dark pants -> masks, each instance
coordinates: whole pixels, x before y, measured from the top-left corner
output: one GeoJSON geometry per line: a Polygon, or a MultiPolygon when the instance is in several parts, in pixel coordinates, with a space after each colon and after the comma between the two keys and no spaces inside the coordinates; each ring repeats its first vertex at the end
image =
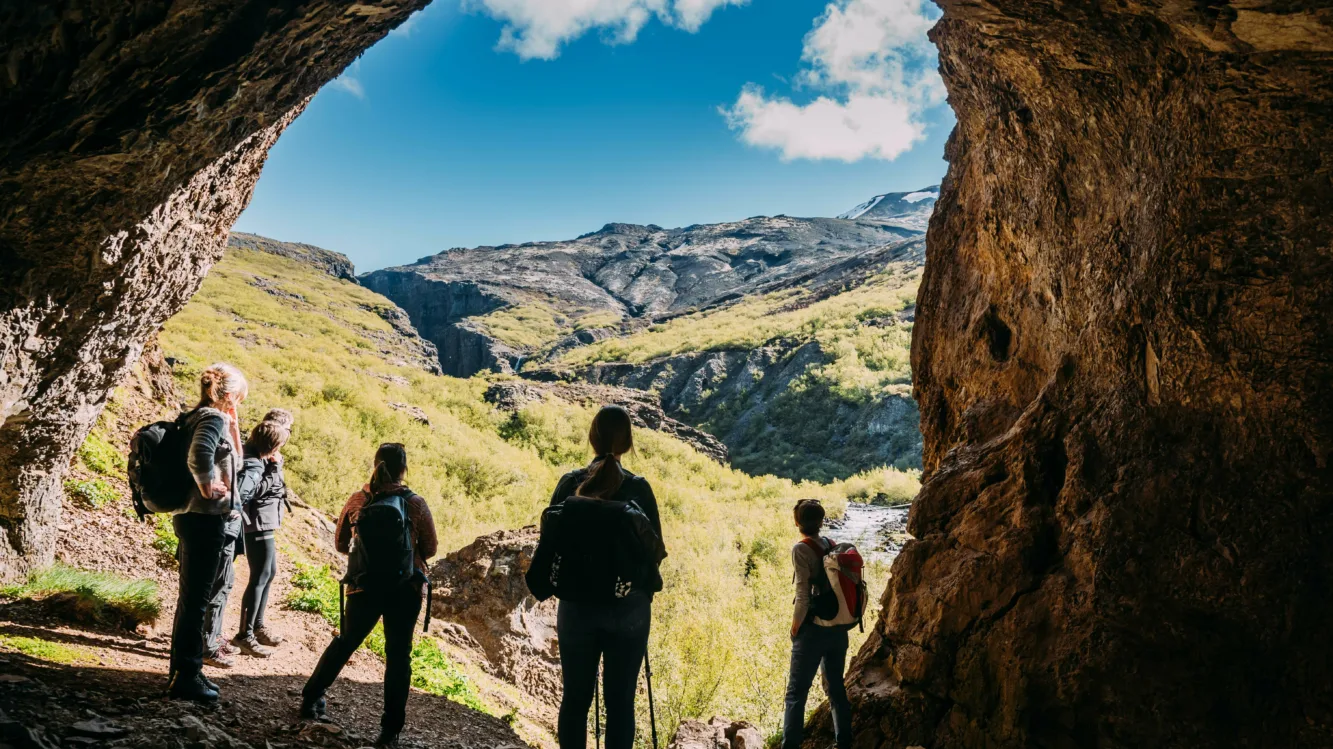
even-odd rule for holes
{"type": "Polygon", "coordinates": [[[247,638],[253,635],[255,630],[264,626],[264,615],[267,604],[269,592],[277,570],[277,560],[275,531],[251,532],[245,535],[245,550],[249,567],[249,578],[242,599],[241,619],[239,632],[242,638],[247,638]]]}
{"type": "Polygon", "coordinates": [[[235,575],[234,562],[241,535],[242,525],[239,518],[226,518],[224,525],[224,545],[210,593],[203,624],[205,636],[205,654],[214,654],[222,643],[223,623],[227,601],[234,584],[235,575]]]}
{"type": "Polygon", "coordinates": [[[645,657],[651,624],[651,598],[641,593],[605,605],[561,601],[558,608],[557,630],[562,671],[563,692],[558,719],[559,749],[585,749],[588,730],[588,714],[593,702],[599,662],[603,662],[603,695],[606,717],[606,749],[631,749],[635,736],[635,718],[634,707],[639,671],[645,657]]]}
{"type": "Polygon", "coordinates": [[[186,678],[192,678],[201,672],[205,649],[205,623],[206,613],[227,544],[225,534],[227,519],[223,516],[184,513],[173,516],[173,527],[178,539],[179,589],[172,634],[171,670],[186,678]]]}
{"type": "Polygon", "coordinates": [[[832,713],[837,749],[848,749],[851,745],[851,709],[844,683],[844,671],[846,652],[848,648],[848,633],[843,630],[821,627],[808,623],[801,628],[793,642],[788,685],[786,691],[782,749],[799,749],[803,738],[807,697],[817,671],[822,668],[832,713]]]}
{"type": "Polygon", "coordinates": [[[303,690],[303,695],[307,700],[323,696],[347,662],[382,617],[384,622],[385,656],[384,705],[381,726],[387,732],[396,733],[401,731],[405,723],[405,713],[411,680],[411,657],[413,633],[422,605],[422,589],[414,582],[390,590],[355,592],[346,597],[344,628],[325,650],[303,690]]]}

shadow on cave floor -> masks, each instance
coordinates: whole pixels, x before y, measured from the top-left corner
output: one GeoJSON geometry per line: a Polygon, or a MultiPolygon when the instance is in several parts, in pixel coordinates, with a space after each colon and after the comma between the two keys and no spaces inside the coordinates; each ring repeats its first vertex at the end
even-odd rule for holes
{"type": "MultiPolygon", "coordinates": [[[[223,698],[217,706],[207,707],[163,699],[169,645],[162,636],[146,638],[127,632],[54,626],[40,620],[12,621],[15,606],[0,607],[0,745],[52,749],[63,746],[196,747],[200,749],[254,747],[321,746],[348,749],[368,745],[377,733],[383,686],[363,669],[337,682],[329,693],[331,724],[298,721],[296,714],[305,669],[272,667],[274,674],[236,674],[210,669],[209,676],[222,687],[223,698]],[[74,728],[76,723],[103,718],[117,729],[99,736],[95,727],[74,728]]],[[[402,738],[403,746],[493,749],[527,747],[503,721],[440,697],[413,690],[408,707],[408,726],[402,738]]]]}

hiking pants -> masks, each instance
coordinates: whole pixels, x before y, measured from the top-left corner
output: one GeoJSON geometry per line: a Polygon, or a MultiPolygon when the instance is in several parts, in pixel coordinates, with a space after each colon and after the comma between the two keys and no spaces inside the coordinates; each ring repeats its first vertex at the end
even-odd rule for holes
{"type": "Polygon", "coordinates": [[[178,539],[179,589],[172,634],[171,670],[189,679],[200,673],[205,652],[205,617],[213,589],[227,545],[225,533],[227,521],[225,516],[190,513],[181,513],[172,518],[173,527],[178,539]]]}
{"type": "Polygon", "coordinates": [[[588,714],[594,700],[599,662],[603,664],[602,691],[606,717],[605,732],[605,749],[632,749],[635,736],[635,701],[639,672],[645,657],[651,624],[651,598],[645,594],[631,594],[627,598],[607,603],[581,603],[561,600],[558,610],[557,628],[562,674],[563,691],[558,720],[559,749],[586,749],[588,730],[588,714]]]}
{"type": "Polygon", "coordinates": [[[227,601],[234,584],[235,575],[234,561],[242,530],[241,519],[224,517],[224,546],[221,552],[219,563],[211,588],[203,625],[205,636],[205,654],[210,655],[217,652],[222,642],[223,623],[227,601]]]}
{"type": "Polygon", "coordinates": [[[241,617],[239,633],[243,639],[254,635],[255,630],[264,626],[264,615],[267,604],[269,592],[277,570],[276,531],[249,532],[245,536],[245,551],[249,568],[249,578],[242,597],[241,617]]]}
{"type": "Polygon", "coordinates": [[[327,647],[303,690],[303,698],[312,699],[323,696],[352,655],[382,618],[384,622],[385,656],[384,705],[381,726],[385,732],[399,733],[405,725],[405,713],[411,680],[411,655],[414,630],[422,605],[423,590],[418,583],[410,582],[399,587],[383,591],[357,591],[346,596],[344,628],[327,647]]]}
{"type": "Polygon", "coordinates": [[[848,633],[844,630],[817,626],[807,621],[793,641],[788,684],[786,692],[782,749],[799,749],[804,737],[805,712],[808,694],[817,671],[822,667],[825,682],[824,686],[830,700],[837,749],[849,749],[852,740],[851,723],[851,708],[845,688],[844,679],[845,658],[848,647],[848,633]]]}

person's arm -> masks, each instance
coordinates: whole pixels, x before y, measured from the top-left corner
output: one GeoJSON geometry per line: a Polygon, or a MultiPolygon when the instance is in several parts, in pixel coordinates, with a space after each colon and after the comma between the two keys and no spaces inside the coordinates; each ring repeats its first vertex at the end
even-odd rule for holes
{"type": "Polygon", "coordinates": [[[358,491],[350,497],[338,519],[335,532],[335,547],[338,552],[345,554],[349,554],[352,534],[352,526],[351,515],[364,504],[364,497],[362,492],[358,491]]]}
{"type": "Polygon", "coordinates": [[[246,508],[250,505],[262,494],[265,471],[264,461],[258,458],[248,457],[244,461],[237,475],[237,489],[242,507],[246,508]]]}
{"type": "MultiPolygon", "coordinates": [[[[642,504],[641,508],[650,521],[659,538],[664,539],[658,505],[654,493],[650,484],[646,479],[640,479],[643,489],[641,500],[642,504]]],[[[665,548],[663,545],[663,555],[665,558],[665,548]]]]}
{"type": "Polygon", "coordinates": [[[424,562],[435,556],[438,550],[438,543],[437,534],[432,515],[428,505],[424,498],[414,494],[409,498],[409,506],[412,516],[413,528],[417,535],[416,543],[418,555],[424,562]]]}
{"type": "Polygon", "coordinates": [[[558,504],[574,494],[579,483],[576,474],[571,472],[562,477],[558,482],[549,504],[554,505],[558,504]]]}
{"type": "Polygon", "coordinates": [[[792,559],[794,570],[795,599],[791,632],[791,636],[795,638],[801,626],[805,621],[809,611],[811,587],[810,577],[812,564],[812,551],[807,544],[800,542],[793,547],[792,554],[792,559]]]}
{"type": "Polygon", "coordinates": [[[220,499],[226,495],[226,488],[216,464],[216,454],[227,430],[227,421],[221,414],[203,413],[196,421],[187,455],[187,465],[203,497],[212,500],[220,499]]]}
{"type": "Polygon", "coordinates": [[[551,539],[556,531],[560,509],[543,512],[540,524],[541,528],[538,543],[528,570],[525,574],[524,579],[530,593],[539,601],[544,601],[555,595],[555,587],[551,578],[556,552],[551,539]]]}

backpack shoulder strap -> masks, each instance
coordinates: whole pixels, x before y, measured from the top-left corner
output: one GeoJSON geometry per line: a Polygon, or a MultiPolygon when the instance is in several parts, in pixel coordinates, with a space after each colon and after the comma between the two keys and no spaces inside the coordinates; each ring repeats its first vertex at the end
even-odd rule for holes
{"type": "Polygon", "coordinates": [[[829,553],[832,547],[832,542],[825,538],[816,539],[807,537],[802,537],[801,542],[817,552],[821,558],[829,553]]]}

